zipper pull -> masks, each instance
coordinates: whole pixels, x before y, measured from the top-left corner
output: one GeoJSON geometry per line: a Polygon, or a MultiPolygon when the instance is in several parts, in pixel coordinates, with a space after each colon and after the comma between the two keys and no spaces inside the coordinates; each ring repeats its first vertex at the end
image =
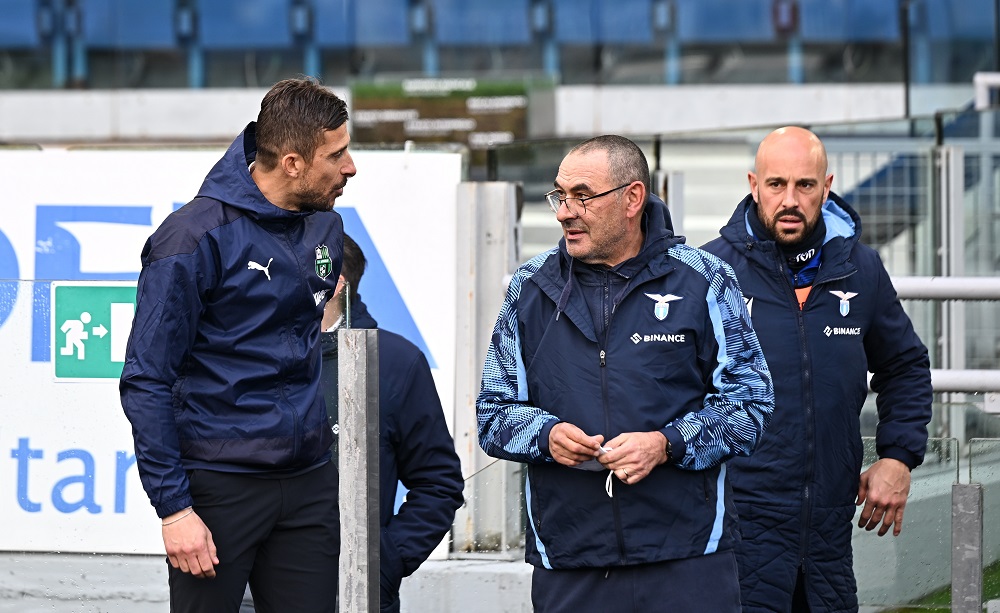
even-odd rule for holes
{"type": "Polygon", "coordinates": [[[600,352],[600,366],[604,368],[606,364],[605,359],[606,354],[605,350],[602,349],[600,352]]]}

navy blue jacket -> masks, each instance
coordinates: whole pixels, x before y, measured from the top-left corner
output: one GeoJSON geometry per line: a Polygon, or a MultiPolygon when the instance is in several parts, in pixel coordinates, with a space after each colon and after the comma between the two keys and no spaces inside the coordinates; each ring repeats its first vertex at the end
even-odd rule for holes
{"type": "Polygon", "coordinates": [[[250,176],[248,165],[255,157],[253,122],[209,172],[195,199],[166,218],[144,245],[137,291],[137,306],[120,385],[123,408],[132,425],[139,474],[148,495],[160,518],[193,505],[185,470],[201,468],[227,472],[293,474],[328,462],[331,437],[320,387],[320,320],[327,297],[333,294],[341,267],[343,227],[339,213],[303,213],[284,210],[267,201],[250,176]]]}
{"type": "Polygon", "coordinates": [[[774,403],[771,379],[731,269],[715,257],[683,244],[684,238],[673,236],[663,202],[652,195],[644,208],[644,245],[637,256],[607,271],[573,261],[564,244],[521,265],[513,276],[488,350],[477,408],[480,446],[491,456],[528,463],[526,494],[529,520],[526,548],[526,560],[535,566],[554,569],[608,567],[686,558],[729,549],[736,538],[735,517],[723,462],[733,456],[750,454],[767,424],[774,403]],[[624,432],[662,431],[672,444],[671,458],[636,485],[613,484],[611,498],[605,491],[606,472],[569,468],[553,461],[548,450],[548,432],[561,420],[609,440],[624,432]],[[591,305],[606,316],[602,322],[593,319],[591,305]]]}
{"type": "MultiPolygon", "coordinates": [[[[380,470],[380,527],[381,611],[399,611],[399,589],[402,578],[410,575],[423,563],[451,528],[456,510],[462,505],[464,484],[460,464],[426,357],[414,344],[397,334],[378,329],[379,364],[380,470]],[[400,482],[408,489],[405,501],[394,514],[397,488],[400,482]]],[[[322,334],[323,358],[323,382],[328,413],[336,435],[338,392],[337,333],[331,332],[322,334]]],[[[376,328],[377,324],[368,312],[365,304],[357,297],[351,304],[351,323],[353,328],[376,328]]]]}
{"type": "Polygon", "coordinates": [[[868,393],[868,372],[872,371],[871,388],[876,391],[879,420],[876,437],[877,456],[898,459],[912,468],[923,462],[932,397],[928,355],[901,306],[878,253],[859,242],[862,223],[857,213],[833,192],[823,208],[827,234],[819,255],[819,268],[811,290],[800,311],[783,257],[774,242],[754,237],[746,221],[752,199],[748,194],[718,238],[703,247],[729,263],[736,272],[774,380],[776,406],[770,425],[754,455],[730,461],[730,474],[744,538],[738,549],[744,611],[774,611],[790,601],[799,567],[805,573],[808,598],[813,611],[848,611],[857,610],[856,585],[852,568],[851,535],[863,455],[859,416],[868,393]]]}

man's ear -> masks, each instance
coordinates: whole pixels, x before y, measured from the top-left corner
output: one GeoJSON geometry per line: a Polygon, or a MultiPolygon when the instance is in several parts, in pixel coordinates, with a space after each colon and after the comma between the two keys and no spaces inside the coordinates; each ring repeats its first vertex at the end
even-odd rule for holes
{"type": "Polygon", "coordinates": [[[304,160],[298,153],[290,152],[282,156],[279,161],[279,165],[287,176],[291,178],[298,178],[305,165],[304,160]]]}
{"type": "Polygon", "coordinates": [[[635,181],[625,189],[625,194],[627,213],[627,217],[636,217],[640,215],[647,199],[644,184],[640,181],[635,181]]]}
{"type": "Polygon", "coordinates": [[[335,294],[340,294],[343,289],[347,283],[346,278],[341,274],[338,279],[337,286],[336,284],[335,294]]]}
{"type": "Polygon", "coordinates": [[[758,193],[758,183],[756,174],[752,171],[748,171],[748,179],[750,190],[752,197],[757,204],[759,204],[758,193]]]}

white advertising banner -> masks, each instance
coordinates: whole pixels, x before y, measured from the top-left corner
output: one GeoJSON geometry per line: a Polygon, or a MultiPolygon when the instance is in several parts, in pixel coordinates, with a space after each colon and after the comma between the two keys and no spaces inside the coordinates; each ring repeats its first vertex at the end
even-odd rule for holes
{"type": "MultiPolygon", "coordinates": [[[[218,150],[24,150],[0,151],[0,526],[0,550],[163,554],[159,522],[141,486],[136,467],[130,425],[122,412],[118,392],[124,345],[130,328],[142,246],[146,239],[168,214],[194,197],[204,177],[224,151],[218,150]]],[[[406,336],[426,352],[448,417],[453,414],[456,303],[454,270],[456,185],[462,180],[462,155],[446,152],[358,151],[353,154],[358,171],[337,203],[348,233],[359,243],[370,263],[359,291],[380,326],[406,336]]]]}

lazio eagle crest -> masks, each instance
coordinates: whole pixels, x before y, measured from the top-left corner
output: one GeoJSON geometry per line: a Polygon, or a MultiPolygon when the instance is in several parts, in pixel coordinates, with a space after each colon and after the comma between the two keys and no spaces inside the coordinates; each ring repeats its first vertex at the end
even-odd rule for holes
{"type": "Polygon", "coordinates": [[[665,296],[652,293],[645,293],[646,296],[655,301],[654,310],[654,316],[661,321],[665,319],[669,312],[669,303],[684,298],[672,294],[668,294],[665,296]]]}
{"type": "Polygon", "coordinates": [[[849,300],[859,294],[852,292],[829,291],[829,292],[839,298],[840,298],[839,311],[842,317],[846,317],[850,311],[850,305],[849,300]]]}

